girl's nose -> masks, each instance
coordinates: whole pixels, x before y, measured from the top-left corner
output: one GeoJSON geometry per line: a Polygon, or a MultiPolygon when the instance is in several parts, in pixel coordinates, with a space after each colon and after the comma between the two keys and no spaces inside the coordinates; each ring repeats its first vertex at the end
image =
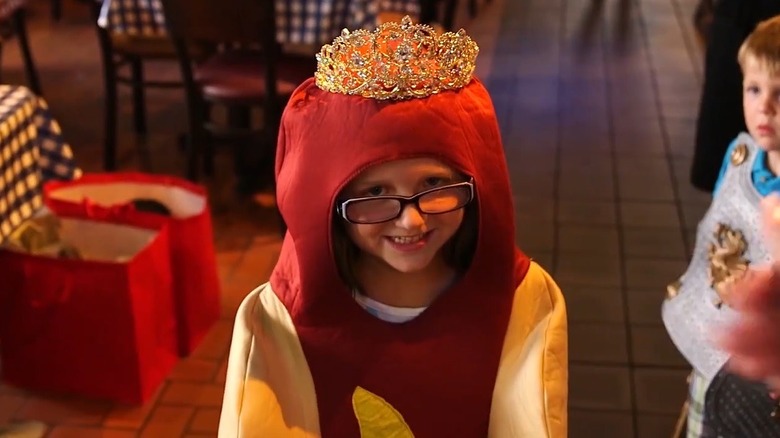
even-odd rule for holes
{"type": "Polygon", "coordinates": [[[406,229],[420,229],[424,225],[425,221],[422,213],[418,209],[415,205],[407,205],[401,213],[401,214],[397,220],[398,227],[399,226],[406,229]]]}

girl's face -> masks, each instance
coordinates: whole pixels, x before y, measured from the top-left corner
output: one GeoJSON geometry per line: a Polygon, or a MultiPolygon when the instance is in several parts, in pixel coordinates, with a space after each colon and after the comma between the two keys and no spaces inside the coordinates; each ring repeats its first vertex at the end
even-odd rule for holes
{"type": "MultiPolygon", "coordinates": [[[[419,199],[419,204],[410,203],[403,205],[397,217],[381,222],[369,224],[346,223],[347,234],[364,255],[380,260],[396,271],[403,273],[423,273],[428,269],[436,269],[443,264],[442,246],[458,231],[463,219],[463,208],[457,208],[471,200],[470,187],[462,185],[425,195],[419,199]],[[426,211],[452,211],[434,214],[421,212],[418,204],[426,211]]],[[[411,196],[433,189],[464,182],[464,178],[453,169],[437,160],[428,158],[417,158],[392,161],[370,167],[351,181],[341,194],[339,200],[342,207],[344,201],[361,198],[360,204],[352,200],[344,209],[349,217],[354,218],[359,222],[374,222],[394,215],[392,201],[379,201],[365,202],[364,198],[387,196],[411,196]]]]}

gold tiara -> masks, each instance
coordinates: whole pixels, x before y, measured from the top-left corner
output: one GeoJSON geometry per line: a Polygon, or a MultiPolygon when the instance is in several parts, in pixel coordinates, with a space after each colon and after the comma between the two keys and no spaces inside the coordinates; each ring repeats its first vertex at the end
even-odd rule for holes
{"type": "Polygon", "coordinates": [[[462,29],[455,33],[449,32],[438,35],[431,26],[420,24],[413,25],[408,15],[399,22],[384,23],[372,32],[361,30],[351,32],[346,29],[330,44],[323,46],[317,56],[318,66],[315,75],[316,84],[320,89],[330,92],[384,100],[391,99],[423,98],[443,91],[462,88],[470,82],[475,68],[479,47],[462,29]]]}

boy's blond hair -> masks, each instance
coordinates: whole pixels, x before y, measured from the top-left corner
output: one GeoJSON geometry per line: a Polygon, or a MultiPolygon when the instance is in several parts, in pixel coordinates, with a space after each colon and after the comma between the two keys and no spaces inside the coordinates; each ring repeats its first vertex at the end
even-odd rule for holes
{"type": "Polygon", "coordinates": [[[741,46],[738,53],[738,61],[743,71],[745,70],[746,63],[749,59],[753,59],[759,62],[762,67],[767,68],[772,75],[780,73],[780,15],[774,17],[761,22],[757,26],[745,40],[741,46]]]}

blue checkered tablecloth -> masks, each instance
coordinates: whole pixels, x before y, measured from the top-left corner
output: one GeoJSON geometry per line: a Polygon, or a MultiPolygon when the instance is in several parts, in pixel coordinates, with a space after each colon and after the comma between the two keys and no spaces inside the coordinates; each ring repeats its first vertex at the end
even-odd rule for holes
{"type": "Polygon", "coordinates": [[[58,124],[52,117],[45,101],[25,87],[20,86],[0,85],[0,244],[21,223],[42,207],[42,186],[45,181],[52,179],[75,179],[81,175],[81,171],[75,164],[70,146],[64,141],[58,124]]]}
{"type": "MultiPolygon", "coordinates": [[[[389,12],[409,15],[414,17],[419,15],[419,0],[276,0],[277,35],[278,41],[283,44],[301,44],[318,46],[327,43],[340,34],[342,29],[374,29],[378,24],[378,16],[380,12],[389,12]]],[[[166,36],[166,24],[160,0],[103,0],[99,23],[103,27],[116,34],[139,35],[157,37],[166,36]]]]}

